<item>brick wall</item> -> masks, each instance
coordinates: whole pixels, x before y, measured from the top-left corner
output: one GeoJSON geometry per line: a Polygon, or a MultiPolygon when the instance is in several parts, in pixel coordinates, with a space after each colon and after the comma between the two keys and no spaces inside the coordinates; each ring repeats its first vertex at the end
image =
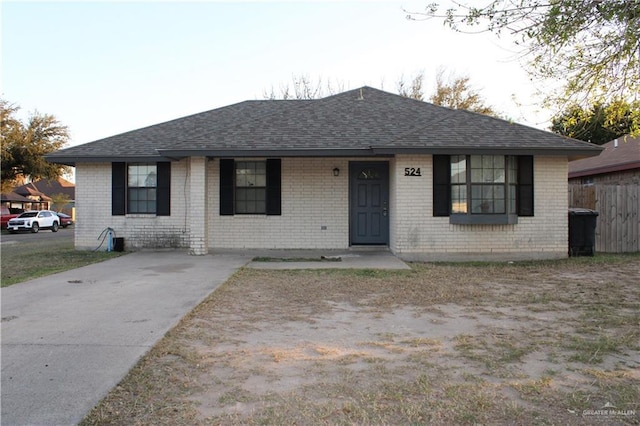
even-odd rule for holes
{"type": "MultiPolygon", "coordinates": [[[[189,224],[187,220],[185,207],[188,202],[189,181],[187,174],[187,160],[172,163],[171,204],[171,216],[137,215],[111,216],[111,163],[79,163],[76,168],[76,206],[75,243],[77,249],[95,249],[100,243],[99,236],[105,228],[110,227],[114,229],[117,237],[125,237],[125,249],[189,247],[189,224]]],[[[102,247],[106,249],[106,240],[102,247]]]]}
{"type": "Polygon", "coordinates": [[[433,217],[432,188],[432,156],[397,156],[391,169],[392,203],[396,208],[391,213],[391,250],[403,258],[418,260],[454,260],[558,258],[567,256],[567,160],[561,157],[536,157],[534,161],[535,217],[518,217],[518,225],[450,225],[448,217],[433,217]],[[404,177],[404,167],[421,167],[422,177],[404,177]]]}
{"type": "Polygon", "coordinates": [[[348,221],[348,159],[314,158],[282,158],[282,216],[248,215],[219,216],[219,160],[209,161],[208,166],[208,209],[210,213],[209,240],[209,248],[303,248],[314,249],[347,248],[349,244],[348,221]],[[340,175],[335,177],[332,170],[337,166],[340,170],[340,175]]]}
{"type": "MultiPolygon", "coordinates": [[[[214,248],[275,248],[344,249],[349,247],[348,158],[282,158],[282,216],[249,215],[219,216],[219,160],[208,160],[201,157],[172,163],[171,216],[130,215],[124,216],[111,216],[111,163],[77,165],[76,203],[77,209],[76,248],[94,249],[100,242],[97,238],[106,227],[114,228],[117,237],[124,237],[126,249],[155,248],[189,248],[193,254],[203,254],[214,248]],[[334,167],[341,169],[338,177],[333,176],[334,167]]],[[[407,260],[420,260],[554,258],[567,256],[567,160],[561,157],[536,157],[534,163],[535,191],[535,217],[520,217],[516,225],[451,225],[448,217],[432,217],[432,156],[400,155],[390,161],[390,250],[407,260]],[[403,176],[405,167],[421,168],[421,177],[403,176]]]]}

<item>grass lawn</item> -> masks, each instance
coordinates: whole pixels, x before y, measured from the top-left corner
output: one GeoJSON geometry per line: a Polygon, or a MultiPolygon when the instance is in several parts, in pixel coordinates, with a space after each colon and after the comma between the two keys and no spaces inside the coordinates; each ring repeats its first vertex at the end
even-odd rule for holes
{"type": "Polygon", "coordinates": [[[126,253],[98,251],[100,252],[86,251],[75,251],[72,241],[35,240],[22,242],[18,244],[3,244],[1,256],[1,288],[31,279],[40,277],[55,273],[73,269],[119,256],[126,253]]]}
{"type": "Polygon", "coordinates": [[[196,308],[159,342],[85,419],[82,424],[174,425],[263,424],[543,424],[640,424],[640,254],[507,264],[412,264],[412,271],[331,270],[270,271],[242,269],[196,308]]]}

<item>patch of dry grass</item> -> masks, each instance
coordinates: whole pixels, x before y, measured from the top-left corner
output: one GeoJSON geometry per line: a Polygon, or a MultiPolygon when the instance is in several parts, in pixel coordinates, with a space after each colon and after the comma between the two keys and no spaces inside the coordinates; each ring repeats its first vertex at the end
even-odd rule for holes
{"type": "MultiPolygon", "coordinates": [[[[640,346],[640,257],[607,257],[607,262],[578,260],[503,265],[493,264],[472,265],[416,264],[407,272],[326,270],[292,271],[241,270],[180,322],[85,419],[83,424],[552,424],[585,424],[584,410],[596,410],[608,404],[640,414],[640,346]]],[[[595,420],[637,424],[640,420],[637,414],[595,420]]]]}

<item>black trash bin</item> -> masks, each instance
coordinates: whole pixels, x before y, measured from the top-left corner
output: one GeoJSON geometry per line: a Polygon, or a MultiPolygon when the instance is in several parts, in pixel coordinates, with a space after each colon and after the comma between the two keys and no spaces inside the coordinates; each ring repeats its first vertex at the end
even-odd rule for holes
{"type": "Polygon", "coordinates": [[[119,252],[123,252],[124,250],[124,238],[122,237],[115,237],[117,238],[113,238],[113,243],[114,251],[119,252]]]}
{"type": "Polygon", "coordinates": [[[595,252],[595,234],[598,212],[590,209],[578,208],[569,208],[569,256],[593,256],[595,252]]]}

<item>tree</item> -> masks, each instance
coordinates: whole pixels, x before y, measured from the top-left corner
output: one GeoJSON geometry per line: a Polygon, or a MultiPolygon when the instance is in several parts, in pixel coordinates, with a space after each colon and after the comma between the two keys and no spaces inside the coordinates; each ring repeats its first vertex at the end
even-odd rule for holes
{"type": "MultiPolygon", "coordinates": [[[[440,69],[437,76],[435,92],[430,98],[431,103],[456,109],[463,109],[493,116],[500,116],[495,110],[485,104],[479,93],[471,88],[469,83],[470,79],[468,76],[455,76],[450,74],[448,81],[444,77],[444,70],[440,69]]],[[[344,90],[344,85],[338,82],[336,90],[329,80],[325,86],[320,78],[315,83],[307,76],[292,76],[293,84],[293,89],[288,85],[281,85],[279,95],[272,86],[270,92],[265,91],[263,97],[270,100],[281,99],[316,99],[337,93],[344,90]]],[[[408,84],[403,75],[396,83],[398,93],[402,96],[422,101],[426,98],[423,91],[424,72],[420,71],[414,75],[408,84]]]]}
{"type": "Polygon", "coordinates": [[[298,76],[292,75],[292,89],[288,83],[280,86],[280,91],[278,95],[272,85],[270,92],[264,91],[263,98],[269,100],[282,99],[286,100],[288,99],[307,100],[320,98],[340,92],[344,90],[344,83],[338,82],[334,85],[329,81],[324,85],[322,78],[318,78],[317,82],[313,82],[311,78],[307,75],[300,75],[298,76]]]}
{"type": "Polygon", "coordinates": [[[52,204],[52,208],[54,211],[61,212],[64,207],[68,205],[71,200],[68,194],[60,193],[50,195],[52,204]]]}
{"type": "Polygon", "coordinates": [[[424,99],[423,88],[424,72],[418,72],[413,78],[409,84],[405,83],[404,75],[399,79],[397,83],[397,90],[399,95],[421,101],[425,100],[424,99]]]}
{"type": "Polygon", "coordinates": [[[475,112],[487,115],[496,116],[500,115],[491,107],[486,105],[479,93],[471,88],[469,82],[471,77],[467,76],[458,76],[451,74],[445,78],[443,69],[440,69],[436,77],[436,86],[435,91],[428,100],[435,105],[444,106],[455,109],[461,109],[475,112]]]}
{"type": "Polygon", "coordinates": [[[551,130],[556,133],[577,139],[591,142],[600,145],[622,136],[633,133],[633,123],[638,121],[634,116],[640,113],[640,102],[633,105],[619,100],[609,104],[594,103],[590,108],[584,108],[575,104],[570,106],[562,113],[553,118],[551,130]]]}
{"type": "MultiPolygon", "coordinates": [[[[407,14],[409,19],[441,18],[452,29],[461,32],[488,31],[500,35],[504,32],[510,33],[522,50],[523,58],[528,58],[528,69],[533,78],[549,79],[564,82],[564,92],[548,94],[545,101],[561,108],[574,102],[584,107],[596,102],[603,104],[619,99],[631,102],[640,100],[640,0],[486,0],[483,6],[474,6],[454,1],[455,6],[442,12],[437,4],[430,4],[424,12],[407,14]]],[[[637,132],[640,127],[637,120],[634,126],[637,132]]]]}
{"type": "Polygon", "coordinates": [[[68,142],[69,136],[67,127],[63,125],[52,115],[34,112],[25,123],[16,118],[16,113],[20,108],[4,100],[0,100],[1,161],[1,180],[2,192],[10,191],[14,186],[18,178],[30,177],[33,181],[41,178],[56,179],[67,171],[69,167],[50,163],[44,159],[44,155],[62,148],[68,142]]]}
{"type": "MultiPolygon", "coordinates": [[[[479,93],[470,87],[470,76],[458,76],[452,73],[445,77],[445,70],[441,67],[437,72],[435,89],[432,95],[427,99],[432,103],[436,105],[448,107],[454,109],[461,109],[498,117],[500,115],[491,107],[486,105],[479,93]]],[[[397,81],[397,87],[398,93],[402,96],[422,101],[424,98],[423,88],[424,72],[421,71],[414,76],[410,83],[406,83],[404,75],[397,81]]]]}

